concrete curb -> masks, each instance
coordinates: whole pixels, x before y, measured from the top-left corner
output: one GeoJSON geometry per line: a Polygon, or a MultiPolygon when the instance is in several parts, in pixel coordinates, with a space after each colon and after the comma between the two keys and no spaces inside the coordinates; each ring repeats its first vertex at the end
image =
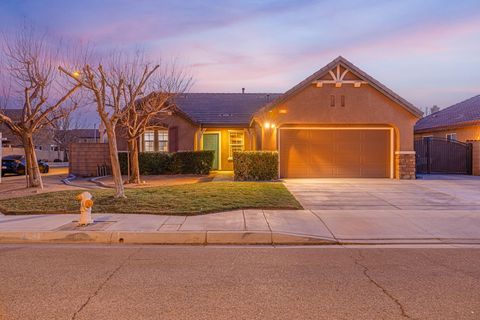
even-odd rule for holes
{"type": "Polygon", "coordinates": [[[71,174],[70,173],[67,177],[61,180],[65,185],[71,185],[72,181],[78,178],[75,175],[71,174]]]}
{"type": "Polygon", "coordinates": [[[358,240],[350,239],[346,240],[340,239],[324,238],[316,236],[288,233],[261,231],[170,231],[143,232],[121,231],[9,231],[0,233],[0,244],[32,244],[36,243],[69,244],[75,243],[82,244],[90,243],[107,244],[146,244],[169,245],[347,245],[351,246],[362,245],[421,245],[472,244],[476,245],[480,244],[480,239],[452,239],[448,238],[442,239],[365,239],[358,240]]]}
{"type": "Polygon", "coordinates": [[[100,181],[98,181],[102,178],[108,177],[111,175],[106,175],[108,176],[103,176],[95,177],[88,179],[88,181],[97,185],[104,188],[113,189],[114,187],[108,185],[100,181]]]}
{"type": "Polygon", "coordinates": [[[0,232],[0,244],[25,243],[90,243],[113,244],[123,243],[128,244],[172,244],[195,245],[206,245],[210,244],[219,245],[327,245],[338,244],[337,240],[312,236],[283,233],[270,232],[240,231],[186,231],[164,232],[141,232],[119,231],[13,231],[9,232],[0,232]]]}

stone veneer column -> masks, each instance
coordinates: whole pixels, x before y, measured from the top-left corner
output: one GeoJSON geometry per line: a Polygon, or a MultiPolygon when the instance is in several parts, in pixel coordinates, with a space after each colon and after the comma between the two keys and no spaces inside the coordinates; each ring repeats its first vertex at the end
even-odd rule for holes
{"type": "Polygon", "coordinates": [[[396,179],[416,179],[416,168],[415,155],[415,151],[397,151],[395,153],[395,157],[396,179]]]}

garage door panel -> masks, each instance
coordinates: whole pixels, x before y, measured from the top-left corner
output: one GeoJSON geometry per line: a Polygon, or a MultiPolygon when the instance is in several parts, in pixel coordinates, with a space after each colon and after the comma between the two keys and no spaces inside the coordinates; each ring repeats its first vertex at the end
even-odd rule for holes
{"type": "Polygon", "coordinates": [[[314,177],[326,177],[328,178],[335,177],[335,173],[336,167],[329,165],[325,165],[321,166],[310,166],[310,170],[308,172],[308,176],[303,177],[309,177],[309,176],[314,177]]]}
{"type": "Polygon", "coordinates": [[[351,129],[347,130],[337,129],[327,130],[305,129],[280,129],[280,173],[282,177],[389,177],[390,159],[390,130],[377,130],[351,129]]]}

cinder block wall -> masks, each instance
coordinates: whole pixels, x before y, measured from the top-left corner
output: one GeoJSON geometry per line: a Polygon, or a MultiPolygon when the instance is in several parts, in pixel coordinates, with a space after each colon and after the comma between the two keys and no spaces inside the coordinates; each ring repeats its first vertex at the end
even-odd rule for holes
{"type": "Polygon", "coordinates": [[[69,173],[77,176],[86,177],[90,177],[97,176],[97,167],[105,165],[111,168],[111,164],[108,152],[108,144],[104,143],[73,143],[70,145],[69,158],[70,159],[69,166],[69,173]]]}

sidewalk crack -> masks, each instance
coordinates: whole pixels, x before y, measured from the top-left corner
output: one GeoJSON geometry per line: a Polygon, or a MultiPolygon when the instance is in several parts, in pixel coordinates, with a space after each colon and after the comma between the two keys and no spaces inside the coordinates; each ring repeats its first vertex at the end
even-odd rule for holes
{"type": "Polygon", "coordinates": [[[274,245],[273,242],[273,233],[269,222],[265,214],[265,210],[262,210],[262,213],[265,220],[267,224],[268,228],[270,232],[270,241],[272,245],[274,245]]]}
{"type": "Polygon", "coordinates": [[[363,257],[360,251],[359,254],[360,258],[353,257],[354,263],[360,267],[362,268],[362,272],[364,275],[368,280],[368,281],[374,285],[383,292],[383,294],[387,296],[393,303],[397,305],[400,311],[402,317],[408,319],[414,319],[414,318],[407,314],[405,308],[399,300],[395,297],[385,288],[370,275],[368,267],[360,262],[361,258],[363,258],[363,257]]]}
{"type": "Polygon", "coordinates": [[[244,210],[242,210],[243,222],[243,227],[244,231],[247,231],[246,219],[244,210]]]}
{"type": "Polygon", "coordinates": [[[91,300],[97,296],[98,294],[103,288],[118,271],[130,260],[132,256],[139,252],[141,249],[140,247],[139,249],[130,254],[126,259],[119,264],[119,266],[112,271],[99,286],[92,295],[90,295],[87,299],[74,313],[71,318],[71,320],[74,320],[83,309],[89,304],[91,300]]]}
{"type": "Polygon", "coordinates": [[[325,227],[330,233],[332,237],[335,241],[339,242],[339,241],[336,237],[332,231],[328,226],[324,220],[318,215],[317,214],[314,210],[309,210],[325,227]]]}

